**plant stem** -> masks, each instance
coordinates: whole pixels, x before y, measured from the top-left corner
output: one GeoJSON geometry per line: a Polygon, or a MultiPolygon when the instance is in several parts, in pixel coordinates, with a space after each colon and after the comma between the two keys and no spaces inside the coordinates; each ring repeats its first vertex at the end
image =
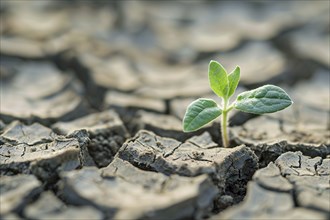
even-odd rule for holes
{"type": "Polygon", "coordinates": [[[232,109],[227,109],[228,100],[226,99],[224,99],[223,102],[223,110],[222,115],[221,126],[222,142],[224,147],[227,148],[229,145],[228,133],[227,128],[227,113],[232,109]]]}

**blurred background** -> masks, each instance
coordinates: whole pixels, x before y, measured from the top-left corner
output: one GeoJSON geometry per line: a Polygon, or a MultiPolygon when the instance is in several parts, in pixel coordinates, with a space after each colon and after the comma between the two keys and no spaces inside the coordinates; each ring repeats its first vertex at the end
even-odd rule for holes
{"type": "MultiPolygon", "coordinates": [[[[316,123],[328,121],[329,103],[329,26],[330,22],[329,1],[218,1],[196,0],[172,1],[98,1],[2,0],[0,9],[1,59],[0,65],[1,87],[1,116],[2,124],[18,118],[28,123],[36,121],[49,125],[58,121],[68,121],[90,112],[112,107],[124,110],[121,115],[125,122],[129,122],[131,112],[140,109],[167,115],[182,119],[186,106],[197,97],[214,97],[208,85],[207,66],[211,59],[219,61],[230,73],[237,64],[241,67],[241,79],[239,92],[269,83],[278,85],[286,88],[295,102],[294,112],[298,114],[301,109],[311,109],[312,113],[305,119],[316,123]]],[[[231,119],[232,126],[244,123],[250,116],[231,119]]]]}

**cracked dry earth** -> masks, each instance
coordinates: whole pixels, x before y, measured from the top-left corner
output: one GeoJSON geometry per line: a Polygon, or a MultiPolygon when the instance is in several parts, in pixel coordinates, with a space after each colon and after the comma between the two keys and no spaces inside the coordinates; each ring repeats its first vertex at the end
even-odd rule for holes
{"type": "Polygon", "coordinates": [[[37,1],[33,3],[3,0],[0,9],[1,58],[0,63],[1,90],[0,121],[0,219],[214,219],[330,219],[330,179],[329,20],[329,5],[327,1],[245,2],[214,1],[177,2],[123,1],[115,3],[79,1],[65,3],[61,1],[37,1]],[[237,93],[269,83],[283,87],[295,102],[293,106],[281,112],[262,116],[233,112],[230,118],[231,149],[222,148],[219,121],[215,122],[196,132],[184,134],[181,122],[187,105],[197,97],[215,98],[208,85],[207,66],[210,59],[219,60],[229,70],[237,65],[241,65],[241,82],[237,93]]]}

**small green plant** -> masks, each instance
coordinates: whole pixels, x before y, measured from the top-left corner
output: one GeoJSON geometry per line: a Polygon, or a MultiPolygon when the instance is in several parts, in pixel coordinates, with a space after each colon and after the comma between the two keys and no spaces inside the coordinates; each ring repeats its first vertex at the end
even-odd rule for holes
{"type": "Polygon", "coordinates": [[[290,106],[293,102],[285,91],[279,87],[272,85],[265,85],[253,90],[244,92],[238,95],[236,99],[233,103],[229,104],[229,100],[236,90],[240,77],[240,68],[237,66],[229,75],[223,66],[219,63],[215,61],[211,61],[209,65],[208,74],[210,86],[214,93],[222,99],[222,106],[219,106],[213,99],[200,98],[191,103],[187,109],[183,121],[183,128],[184,132],[190,132],[195,131],[214,120],[222,114],[221,126],[222,142],[224,147],[228,147],[229,143],[227,125],[227,117],[229,112],[234,108],[241,111],[249,113],[258,114],[271,113],[279,111],[290,106]]]}

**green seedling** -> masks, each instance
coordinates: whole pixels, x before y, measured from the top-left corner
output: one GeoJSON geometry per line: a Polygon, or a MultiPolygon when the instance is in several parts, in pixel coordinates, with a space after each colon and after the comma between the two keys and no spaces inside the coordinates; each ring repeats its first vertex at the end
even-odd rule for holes
{"type": "Polygon", "coordinates": [[[293,103],[289,96],[282,88],[272,85],[265,85],[253,90],[244,92],[238,95],[235,101],[230,105],[229,100],[233,95],[237,87],[240,77],[240,67],[237,66],[229,75],[224,67],[219,63],[215,61],[211,61],[209,65],[208,74],[210,86],[214,93],[222,99],[222,104],[220,107],[213,99],[200,98],[192,102],[187,109],[183,121],[183,128],[184,132],[190,132],[195,131],[214,120],[222,114],[221,125],[222,142],[224,147],[228,147],[229,143],[227,125],[228,119],[227,117],[229,112],[234,108],[240,111],[256,114],[261,114],[277,112],[288,107],[293,103]]]}

